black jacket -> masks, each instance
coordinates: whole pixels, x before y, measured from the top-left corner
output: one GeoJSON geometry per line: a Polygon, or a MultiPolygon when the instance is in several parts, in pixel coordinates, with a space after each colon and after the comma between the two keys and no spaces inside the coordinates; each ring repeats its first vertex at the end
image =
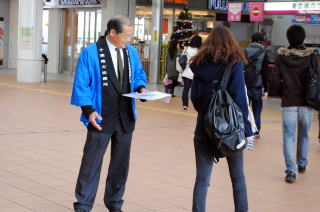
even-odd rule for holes
{"type": "MultiPolygon", "coordinates": [[[[223,63],[216,63],[208,62],[210,63],[197,65],[193,64],[192,63],[190,67],[194,74],[191,93],[191,99],[194,106],[198,113],[196,129],[195,130],[195,135],[202,135],[205,133],[204,128],[204,124],[205,116],[210,99],[212,95],[212,84],[213,80],[220,80],[224,71],[226,67],[223,63]]],[[[244,80],[243,69],[243,63],[239,62],[234,65],[231,71],[229,83],[227,89],[234,101],[241,110],[242,111],[245,125],[245,132],[246,138],[253,135],[250,121],[248,119],[248,103],[244,80]]]]}
{"type": "Polygon", "coordinates": [[[282,48],[278,49],[278,55],[275,63],[276,73],[278,73],[282,83],[282,100],[281,105],[282,107],[301,106],[307,106],[306,97],[306,88],[307,74],[308,68],[310,61],[310,56],[314,51],[314,49],[307,49],[302,46],[296,48],[282,48]]]}

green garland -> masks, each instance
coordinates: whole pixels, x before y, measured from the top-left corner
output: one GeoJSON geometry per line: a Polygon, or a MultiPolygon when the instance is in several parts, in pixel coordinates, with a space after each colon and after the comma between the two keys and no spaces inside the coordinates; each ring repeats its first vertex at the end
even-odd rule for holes
{"type": "Polygon", "coordinates": [[[159,76],[160,78],[160,82],[162,82],[165,76],[166,72],[166,58],[167,54],[168,44],[162,44],[161,51],[161,63],[160,76],[159,76]]]}

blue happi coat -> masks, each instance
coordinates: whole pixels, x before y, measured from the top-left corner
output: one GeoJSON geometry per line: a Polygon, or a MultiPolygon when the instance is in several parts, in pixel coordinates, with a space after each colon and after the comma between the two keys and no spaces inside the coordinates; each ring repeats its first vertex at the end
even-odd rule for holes
{"type": "MultiPolygon", "coordinates": [[[[84,48],[79,58],[73,86],[72,94],[70,104],[77,106],[82,106],[91,105],[97,112],[100,116],[102,113],[102,88],[101,73],[99,59],[98,55],[97,44],[92,44],[85,48],[84,48]]],[[[138,87],[142,86],[146,87],[147,82],[145,73],[141,64],[137,50],[131,45],[126,45],[127,50],[128,49],[131,67],[131,75],[130,92],[135,92],[138,87]]],[[[88,127],[89,121],[82,112],[80,119],[84,124],[84,125],[88,127]]],[[[132,108],[135,120],[137,119],[135,102],[132,98],[132,108]]],[[[101,123],[101,121],[96,119],[97,123],[101,123]]]]}

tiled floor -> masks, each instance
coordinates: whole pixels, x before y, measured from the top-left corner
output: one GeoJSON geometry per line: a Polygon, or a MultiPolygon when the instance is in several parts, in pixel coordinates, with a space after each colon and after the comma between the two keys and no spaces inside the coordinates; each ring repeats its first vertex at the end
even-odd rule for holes
{"type": "MultiPolygon", "coordinates": [[[[32,84],[16,83],[15,75],[0,73],[0,104],[1,114],[0,137],[0,212],[27,212],[31,211],[52,212],[72,211],[72,204],[74,200],[74,188],[79,168],[86,131],[79,121],[80,109],[69,105],[69,95],[72,83],[57,81],[50,81],[46,84],[40,83],[32,84]]],[[[133,139],[131,163],[129,178],[125,195],[124,212],[174,212],[191,211],[192,193],[195,175],[195,166],[193,145],[192,141],[196,115],[194,110],[184,111],[180,108],[181,101],[180,97],[175,97],[170,104],[158,101],[137,104],[139,117],[133,139]]],[[[282,153],[282,147],[280,103],[279,99],[270,98],[266,101],[262,119],[263,123],[263,130],[252,151],[245,154],[245,166],[251,212],[320,212],[319,196],[320,192],[320,145],[317,139],[318,125],[315,117],[310,134],[311,140],[309,157],[310,161],[306,174],[299,174],[295,184],[288,184],[284,182],[284,163],[282,153]]],[[[214,167],[212,180],[207,199],[207,212],[229,212],[233,211],[232,191],[226,161],[222,161],[214,167]]],[[[103,192],[110,151],[105,156],[101,181],[93,212],[107,211],[103,204],[103,192]]]]}

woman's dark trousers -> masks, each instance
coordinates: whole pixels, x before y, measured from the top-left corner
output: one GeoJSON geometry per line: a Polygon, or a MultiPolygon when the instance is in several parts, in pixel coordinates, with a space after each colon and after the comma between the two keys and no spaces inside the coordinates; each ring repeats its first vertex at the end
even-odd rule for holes
{"type": "Polygon", "coordinates": [[[188,78],[184,77],[181,78],[183,78],[184,86],[183,90],[182,97],[183,106],[187,106],[188,108],[189,92],[190,88],[192,84],[192,80],[188,78]]]}
{"type": "MultiPolygon", "coordinates": [[[[196,176],[196,180],[193,193],[193,203],[192,212],[205,212],[206,204],[207,191],[210,184],[210,181],[213,164],[213,159],[209,144],[206,140],[201,137],[195,136],[194,141],[195,152],[196,160],[196,168],[197,172],[196,176]]],[[[248,208],[247,191],[243,169],[243,153],[241,152],[226,158],[227,160],[229,168],[229,172],[232,184],[233,190],[233,196],[234,200],[235,212],[247,212],[248,208]]]]}

